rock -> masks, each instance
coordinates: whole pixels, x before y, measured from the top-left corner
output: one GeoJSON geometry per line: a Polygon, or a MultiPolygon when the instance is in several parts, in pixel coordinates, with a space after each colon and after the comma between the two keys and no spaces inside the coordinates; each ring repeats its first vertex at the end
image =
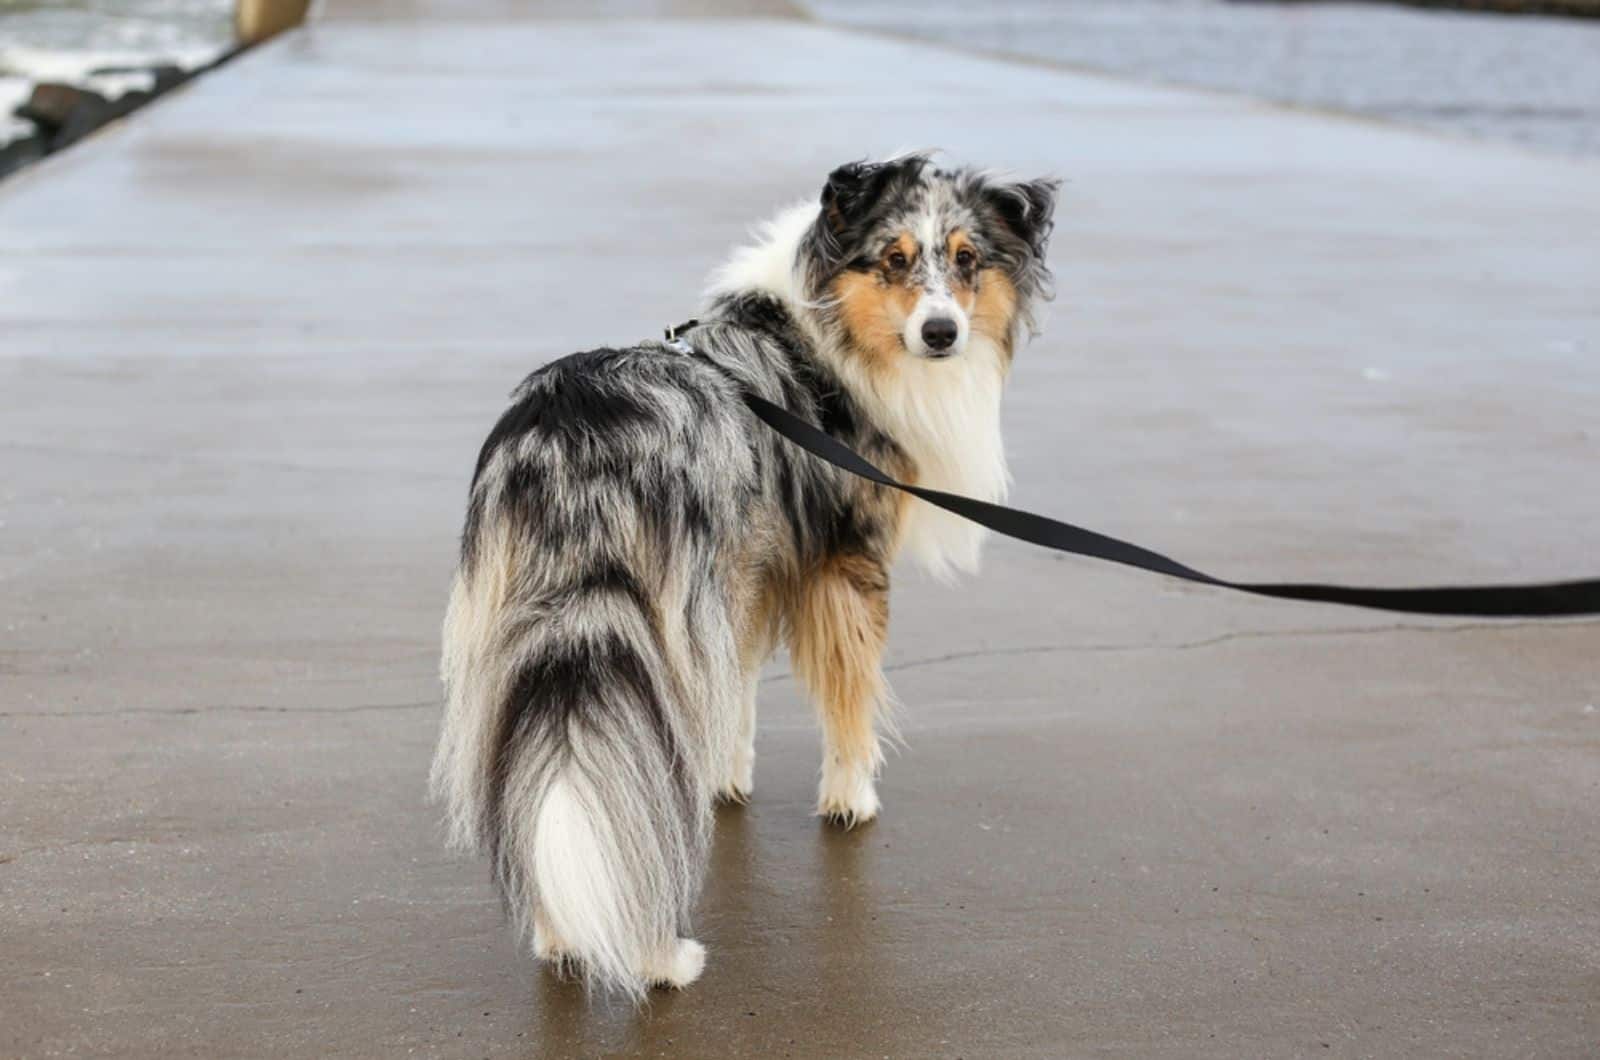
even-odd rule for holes
{"type": "Polygon", "coordinates": [[[79,140],[105,125],[137,109],[154,98],[154,93],[146,91],[129,91],[111,101],[90,93],[92,102],[86,102],[73,110],[66,123],[57,130],[50,146],[52,151],[59,150],[79,140]]]}
{"type": "Polygon", "coordinates": [[[168,64],[146,67],[131,66],[98,68],[86,74],[87,87],[57,82],[43,82],[33,85],[27,99],[15,108],[16,117],[30,124],[21,137],[0,144],[0,176],[81,139],[110,122],[126,115],[199,72],[168,64]]]}
{"type": "Polygon", "coordinates": [[[16,109],[16,116],[32,121],[45,135],[53,137],[57,131],[68,124],[83,109],[92,110],[106,106],[107,101],[94,93],[68,84],[49,82],[42,82],[35,85],[28,100],[16,109]]]}
{"type": "Polygon", "coordinates": [[[58,150],[83,138],[102,126],[139,108],[161,93],[188,78],[189,74],[176,66],[160,66],[152,68],[109,68],[93,71],[91,75],[110,77],[146,72],[154,78],[148,90],[128,90],[111,99],[90,89],[54,82],[43,82],[34,86],[30,98],[16,110],[17,115],[35,123],[45,139],[47,152],[58,150]]]}
{"type": "Polygon", "coordinates": [[[46,155],[48,147],[45,136],[35,129],[0,145],[0,178],[46,155]]]}

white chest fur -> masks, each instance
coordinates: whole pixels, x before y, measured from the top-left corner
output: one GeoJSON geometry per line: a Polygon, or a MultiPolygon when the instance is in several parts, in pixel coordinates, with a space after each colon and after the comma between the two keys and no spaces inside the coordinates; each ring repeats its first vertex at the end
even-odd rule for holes
{"type": "MultiPolygon", "coordinates": [[[[852,391],[866,404],[872,417],[906,449],[917,468],[917,485],[995,502],[1004,498],[1009,481],[1000,426],[1000,408],[1004,371],[1001,353],[983,338],[975,337],[962,355],[944,360],[906,359],[891,377],[849,379],[852,391]]],[[[985,531],[975,524],[919,500],[911,500],[901,538],[902,547],[924,568],[940,579],[977,569],[985,531]]]]}

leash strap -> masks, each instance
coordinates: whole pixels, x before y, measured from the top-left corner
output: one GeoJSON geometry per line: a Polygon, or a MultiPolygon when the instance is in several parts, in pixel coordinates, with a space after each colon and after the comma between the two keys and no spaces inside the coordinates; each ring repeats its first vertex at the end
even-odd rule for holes
{"type": "MultiPolygon", "coordinates": [[[[1004,535],[1056,551],[1089,557],[1197,583],[1271,598],[1342,604],[1394,612],[1439,615],[1503,617],[1550,617],[1600,614],[1600,579],[1520,585],[1379,588],[1310,583],[1233,582],[1207,574],[1154,551],[1077,526],[1043,516],[967,497],[898,482],[834,437],[779,406],[747,391],[743,400],[759,419],[792,443],[835,466],[877,484],[896,489],[1004,535]]],[[[672,328],[668,341],[680,340],[672,328]]]]}

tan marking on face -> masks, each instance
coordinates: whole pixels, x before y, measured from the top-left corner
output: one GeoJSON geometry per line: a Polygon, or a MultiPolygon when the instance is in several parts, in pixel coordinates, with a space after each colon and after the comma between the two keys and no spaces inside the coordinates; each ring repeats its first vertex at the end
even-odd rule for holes
{"type": "Polygon", "coordinates": [[[892,256],[896,251],[903,255],[908,265],[915,265],[918,255],[918,246],[914,237],[910,233],[902,232],[885,252],[883,264],[887,267],[892,256]]]}
{"type": "Polygon", "coordinates": [[[983,268],[977,274],[972,308],[969,312],[972,331],[989,338],[1009,361],[1014,353],[1012,345],[1015,317],[1018,306],[1017,290],[1003,270],[996,268],[983,268]]]}
{"type": "Polygon", "coordinates": [[[866,359],[869,366],[876,371],[890,370],[906,352],[902,336],[906,321],[914,309],[920,293],[910,282],[910,268],[901,277],[888,264],[889,255],[895,251],[905,254],[908,263],[914,264],[915,244],[908,235],[902,235],[886,252],[879,269],[872,272],[848,271],[834,281],[832,293],[854,350],[866,359]]]}
{"type": "Polygon", "coordinates": [[[951,295],[962,310],[970,319],[976,301],[978,282],[978,277],[975,273],[972,282],[968,282],[962,275],[962,271],[956,262],[963,250],[976,255],[976,250],[967,232],[963,229],[958,229],[950,233],[946,240],[946,259],[951,295]]]}

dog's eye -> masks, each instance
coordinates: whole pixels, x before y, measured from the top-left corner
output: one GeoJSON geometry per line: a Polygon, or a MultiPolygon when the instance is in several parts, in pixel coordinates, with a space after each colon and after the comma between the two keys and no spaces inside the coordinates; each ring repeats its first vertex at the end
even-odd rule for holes
{"type": "Polygon", "coordinates": [[[977,258],[975,252],[969,248],[963,247],[955,254],[955,262],[958,267],[962,269],[969,269],[975,265],[977,258]]]}
{"type": "Polygon", "coordinates": [[[905,254],[899,250],[893,250],[887,256],[886,262],[891,269],[898,270],[905,269],[909,263],[905,254]]]}

